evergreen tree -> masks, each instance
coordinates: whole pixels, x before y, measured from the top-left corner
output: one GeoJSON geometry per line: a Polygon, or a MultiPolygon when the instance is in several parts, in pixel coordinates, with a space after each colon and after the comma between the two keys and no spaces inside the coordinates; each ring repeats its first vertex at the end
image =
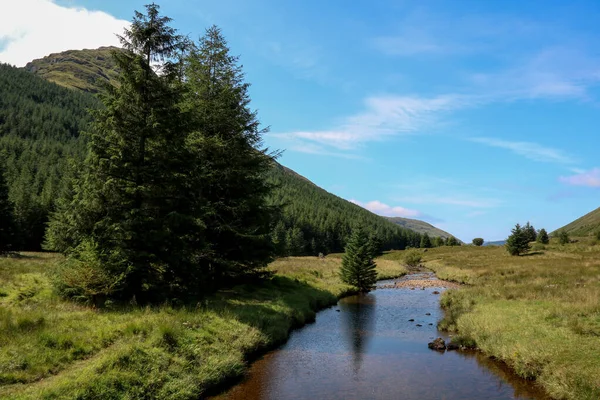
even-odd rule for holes
{"type": "Polygon", "coordinates": [[[382,244],[380,239],[379,238],[375,233],[371,233],[369,236],[369,245],[372,258],[374,258],[380,254],[381,254],[381,248],[382,244]]]}
{"type": "Polygon", "coordinates": [[[570,241],[570,239],[567,231],[563,229],[558,234],[559,242],[561,245],[568,244],[570,241]]]}
{"type": "Polygon", "coordinates": [[[428,234],[426,233],[425,233],[421,236],[420,247],[421,248],[431,248],[432,246],[431,240],[428,234]]]}
{"type": "Polygon", "coordinates": [[[458,240],[453,236],[451,236],[447,238],[446,243],[447,246],[459,246],[460,244],[458,240]]]}
{"type": "Polygon", "coordinates": [[[524,231],[529,242],[532,242],[536,240],[537,236],[537,232],[533,226],[528,221],[524,227],[523,228],[524,231]]]}
{"type": "Polygon", "coordinates": [[[537,237],[536,239],[538,243],[544,244],[548,244],[549,242],[549,238],[548,234],[544,228],[543,228],[538,231],[537,237]]]}
{"type": "Polygon", "coordinates": [[[13,206],[9,200],[8,193],[8,188],[5,180],[2,160],[0,158],[0,255],[4,254],[14,249],[15,231],[13,212],[13,206]]]}
{"type": "Polygon", "coordinates": [[[345,250],[345,253],[342,259],[342,265],[340,269],[340,276],[343,282],[353,286],[362,291],[369,291],[375,285],[377,278],[376,265],[372,256],[372,249],[365,231],[360,227],[356,227],[353,231],[345,250]]]}
{"type": "Polygon", "coordinates": [[[94,260],[93,266],[104,269],[101,275],[120,280],[119,294],[125,297],[136,296],[138,301],[154,300],[186,292],[196,293],[203,288],[203,272],[196,266],[203,249],[203,226],[201,220],[201,211],[193,200],[192,162],[193,156],[187,149],[188,128],[179,106],[183,99],[173,58],[182,40],[169,25],[170,19],[159,15],[159,6],[152,4],[145,7],[147,14],[136,13],[131,26],[121,38],[124,50],[113,53],[120,72],[118,87],[112,87],[104,98],[105,108],[94,112],[95,121],[91,129],[89,153],[83,174],[73,187],[74,197],[69,206],[56,216],[50,227],[49,235],[57,235],[56,230],[67,227],[72,245],[68,250],[76,260],[94,260]]]}
{"type": "Polygon", "coordinates": [[[514,256],[517,256],[530,250],[529,240],[529,234],[517,223],[513,229],[512,228],[511,234],[507,239],[506,244],[506,248],[509,253],[514,256]]]}
{"type": "Polygon", "coordinates": [[[445,241],[444,238],[440,237],[436,237],[435,240],[435,245],[436,247],[440,247],[445,245],[445,241]]]}
{"type": "Polygon", "coordinates": [[[482,246],[484,242],[484,239],[482,238],[474,238],[472,241],[472,243],[476,246],[482,246]]]}
{"type": "MultiPolygon", "coordinates": [[[[219,28],[214,26],[208,29],[197,45],[193,46],[185,63],[185,84],[187,88],[186,108],[190,110],[193,132],[189,139],[189,144],[194,155],[194,174],[199,182],[195,196],[201,203],[197,206],[206,209],[205,223],[209,249],[199,262],[207,268],[212,280],[217,283],[221,281],[263,271],[274,255],[271,230],[278,213],[277,208],[266,203],[273,187],[266,181],[266,174],[271,168],[275,155],[262,148],[262,136],[267,130],[260,127],[256,112],[250,109],[249,84],[244,82],[244,76],[237,57],[230,55],[227,43],[219,28]]],[[[301,231],[293,231],[287,236],[288,252],[298,251],[304,254],[306,243],[301,231]]]]}

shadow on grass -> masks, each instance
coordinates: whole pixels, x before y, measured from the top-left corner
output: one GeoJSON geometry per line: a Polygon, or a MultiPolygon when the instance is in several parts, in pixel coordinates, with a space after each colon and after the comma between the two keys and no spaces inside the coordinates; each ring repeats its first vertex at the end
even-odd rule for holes
{"type": "Polygon", "coordinates": [[[535,251],[527,253],[520,255],[523,257],[539,255],[543,255],[545,253],[542,251],[535,251]]]}

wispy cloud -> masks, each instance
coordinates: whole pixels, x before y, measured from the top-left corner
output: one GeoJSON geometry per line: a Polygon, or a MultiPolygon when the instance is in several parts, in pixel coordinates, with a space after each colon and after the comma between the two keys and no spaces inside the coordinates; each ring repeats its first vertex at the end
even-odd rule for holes
{"type": "Polygon", "coordinates": [[[600,168],[593,168],[593,169],[570,176],[564,177],[560,177],[559,180],[564,183],[569,185],[578,186],[596,187],[600,187],[600,168]]]}
{"type": "Polygon", "coordinates": [[[468,139],[473,142],[484,144],[488,146],[510,150],[514,153],[535,161],[556,163],[563,164],[571,164],[575,162],[575,159],[558,149],[544,146],[533,142],[517,141],[510,141],[499,139],[483,137],[476,137],[468,139]]]}
{"type": "Polygon", "coordinates": [[[430,98],[399,96],[388,96],[370,97],[365,100],[365,111],[344,118],[339,125],[327,130],[296,131],[271,134],[280,138],[300,140],[306,143],[315,143],[336,148],[342,150],[352,150],[362,144],[401,134],[413,134],[426,128],[434,126],[440,115],[451,110],[463,107],[471,103],[471,99],[457,95],[447,95],[430,98]]]}
{"type": "Polygon", "coordinates": [[[349,201],[366,209],[376,214],[384,216],[393,217],[399,217],[414,218],[419,217],[423,215],[420,211],[412,209],[408,209],[400,206],[391,206],[376,200],[365,203],[352,199],[349,200],[349,201]]]}
{"type": "Polygon", "coordinates": [[[473,218],[484,215],[487,213],[485,211],[477,210],[470,212],[465,215],[469,218],[473,218]]]}
{"type": "Polygon", "coordinates": [[[501,204],[500,200],[492,198],[485,198],[469,197],[469,198],[445,196],[425,195],[419,195],[415,196],[407,196],[394,198],[396,201],[414,204],[439,204],[477,208],[492,208],[501,204]]]}
{"type": "Polygon", "coordinates": [[[369,160],[366,157],[356,154],[346,152],[332,151],[325,148],[321,145],[314,143],[305,142],[300,140],[293,140],[291,144],[288,148],[290,150],[303,153],[331,157],[335,157],[358,160],[369,160]]]}
{"type": "Polygon", "coordinates": [[[119,44],[116,33],[121,34],[124,28],[129,25],[128,21],[120,20],[104,12],[88,10],[80,7],[62,7],[49,0],[20,0],[18,1],[2,1],[3,10],[0,14],[0,45],[0,61],[19,66],[23,66],[31,60],[45,56],[51,53],[74,49],[93,48],[119,44]]]}

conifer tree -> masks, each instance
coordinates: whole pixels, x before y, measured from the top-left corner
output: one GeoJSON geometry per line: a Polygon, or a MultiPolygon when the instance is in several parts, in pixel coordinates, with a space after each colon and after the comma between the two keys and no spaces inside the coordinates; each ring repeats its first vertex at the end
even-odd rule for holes
{"type": "Polygon", "coordinates": [[[436,237],[435,240],[435,246],[438,247],[444,246],[445,244],[444,238],[440,237],[436,237]]]}
{"type": "Polygon", "coordinates": [[[538,243],[544,244],[548,244],[549,242],[549,237],[547,231],[543,228],[539,230],[539,231],[536,239],[538,243]]]}
{"type": "Polygon", "coordinates": [[[524,231],[529,242],[532,242],[536,240],[537,236],[537,232],[533,226],[529,223],[529,220],[523,228],[524,231]]]}
{"type": "Polygon", "coordinates": [[[202,271],[196,267],[196,262],[203,249],[203,229],[200,210],[196,208],[189,179],[192,155],[187,149],[188,128],[180,108],[183,96],[174,57],[183,40],[169,25],[170,19],[159,14],[159,6],[152,4],[146,7],[146,14],[136,12],[130,29],[126,29],[121,39],[123,49],[112,54],[120,71],[119,86],[111,88],[103,100],[105,108],[94,113],[94,122],[91,129],[89,152],[83,174],[73,187],[74,197],[70,205],[57,218],[56,227],[68,225],[73,245],[68,250],[74,258],[82,260],[96,260],[94,266],[105,269],[102,275],[116,277],[122,282],[119,288],[120,295],[126,297],[136,296],[138,301],[154,300],[184,292],[196,292],[203,289],[202,271]]]}
{"type": "Polygon", "coordinates": [[[8,193],[8,187],[6,183],[2,159],[0,159],[0,255],[4,254],[14,249],[15,233],[15,229],[13,211],[13,206],[9,200],[8,193]]]}
{"type": "Polygon", "coordinates": [[[570,243],[570,239],[567,231],[563,229],[558,233],[559,243],[563,245],[566,244],[570,243]]]}
{"type": "Polygon", "coordinates": [[[424,233],[421,238],[420,244],[420,248],[431,248],[432,246],[431,240],[428,234],[426,233],[424,233]]]}
{"type": "Polygon", "coordinates": [[[359,290],[365,292],[371,290],[375,284],[377,279],[376,265],[373,259],[371,246],[369,242],[368,237],[364,230],[360,227],[356,227],[353,231],[345,250],[340,271],[340,276],[342,281],[357,288],[359,290]]]}
{"type": "Polygon", "coordinates": [[[510,233],[512,234],[508,237],[505,245],[507,250],[512,256],[517,256],[530,250],[529,240],[529,236],[527,232],[517,223],[510,233]]]}
{"type": "MultiPolygon", "coordinates": [[[[197,45],[193,46],[186,61],[185,69],[187,92],[186,106],[189,110],[194,132],[188,140],[195,159],[195,175],[198,181],[196,197],[207,211],[204,221],[209,242],[209,249],[200,261],[204,265],[209,266],[211,278],[216,282],[262,271],[274,254],[270,233],[275,217],[279,215],[276,208],[266,202],[272,188],[266,179],[275,155],[262,148],[262,135],[267,130],[261,128],[255,111],[250,109],[249,84],[244,82],[244,75],[236,57],[231,55],[226,41],[219,28],[214,26],[208,29],[197,45]]],[[[305,251],[305,239],[300,230],[288,232],[287,252],[305,251]]]]}

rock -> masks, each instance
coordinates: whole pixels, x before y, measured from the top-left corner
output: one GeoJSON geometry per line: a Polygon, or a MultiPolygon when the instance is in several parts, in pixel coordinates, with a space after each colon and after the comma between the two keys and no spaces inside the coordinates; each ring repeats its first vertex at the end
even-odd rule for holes
{"type": "Polygon", "coordinates": [[[428,343],[428,347],[431,349],[439,351],[443,351],[446,349],[446,345],[444,339],[440,338],[438,338],[433,341],[433,342],[428,343]]]}
{"type": "Polygon", "coordinates": [[[417,327],[422,327],[422,325],[420,324],[416,324],[417,327]]]}
{"type": "Polygon", "coordinates": [[[429,323],[428,325],[432,326],[433,324],[434,323],[429,323]]]}
{"type": "Polygon", "coordinates": [[[449,350],[457,350],[461,347],[459,345],[451,341],[446,345],[446,349],[449,350]]]}
{"type": "Polygon", "coordinates": [[[429,316],[431,315],[431,313],[427,313],[424,315],[429,316]]]}
{"type": "Polygon", "coordinates": [[[414,319],[410,319],[407,321],[411,322],[414,322],[414,319]]]}
{"type": "Polygon", "coordinates": [[[441,293],[439,291],[435,291],[431,293],[435,295],[436,295],[441,293]]]}

